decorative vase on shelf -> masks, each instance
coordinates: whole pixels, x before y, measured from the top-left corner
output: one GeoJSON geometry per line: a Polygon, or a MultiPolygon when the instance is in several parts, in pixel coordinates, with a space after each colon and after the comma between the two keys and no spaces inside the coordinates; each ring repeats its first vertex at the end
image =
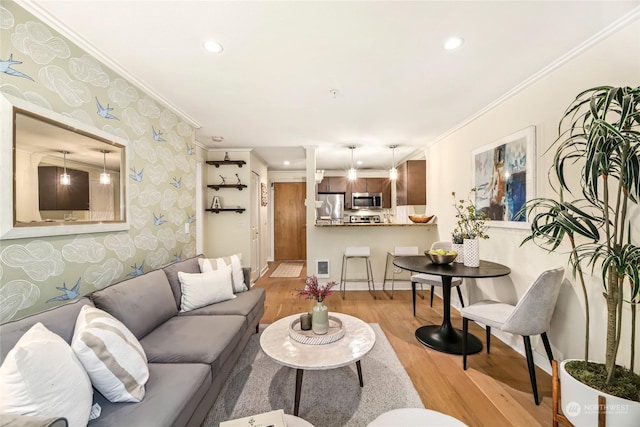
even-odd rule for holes
{"type": "Polygon", "coordinates": [[[454,260],[455,263],[464,263],[464,244],[462,243],[452,243],[452,250],[457,252],[457,256],[454,260]]]}
{"type": "Polygon", "coordinates": [[[326,305],[319,300],[313,308],[312,313],[312,329],[315,334],[322,335],[327,333],[329,328],[328,309],[326,305]]]}
{"type": "Polygon", "coordinates": [[[476,239],[464,239],[464,265],[467,267],[479,267],[480,263],[479,252],[479,239],[475,238],[476,239]]]}

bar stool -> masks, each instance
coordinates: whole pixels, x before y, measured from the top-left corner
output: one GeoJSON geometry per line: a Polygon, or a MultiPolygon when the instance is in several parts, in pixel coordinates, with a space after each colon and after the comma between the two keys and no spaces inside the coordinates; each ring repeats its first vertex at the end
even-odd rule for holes
{"type": "Polygon", "coordinates": [[[370,294],[376,299],[374,283],[370,259],[370,249],[367,245],[361,247],[347,247],[343,255],[341,275],[340,288],[342,298],[345,299],[346,282],[350,282],[366,280],[370,294]],[[347,276],[348,259],[356,259],[358,258],[365,260],[365,266],[367,277],[366,278],[354,278],[348,279],[347,276]]]}
{"type": "MultiPolygon", "coordinates": [[[[407,247],[402,246],[398,247],[394,247],[393,253],[390,250],[387,254],[383,283],[383,290],[392,300],[393,298],[394,287],[395,281],[395,268],[392,269],[391,288],[391,292],[386,291],[386,283],[389,279],[387,276],[387,272],[389,264],[389,261],[393,262],[396,256],[406,256],[419,255],[419,248],[416,246],[411,246],[407,247]]],[[[424,299],[424,295],[420,296],[424,299]]]]}

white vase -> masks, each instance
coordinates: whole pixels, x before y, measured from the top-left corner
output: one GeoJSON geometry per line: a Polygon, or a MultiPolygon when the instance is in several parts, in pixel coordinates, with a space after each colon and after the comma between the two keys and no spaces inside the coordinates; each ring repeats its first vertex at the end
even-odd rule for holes
{"type": "Polygon", "coordinates": [[[595,389],[577,380],[566,371],[565,364],[572,360],[565,360],[560,363],[559,374],[561,393],[562,412],[575,427],[598,427],[598,395],[604,396],[606,400],[606,425],[618,427],[638,427],[640,420],[640,402],[632,401],[613,396],[595,389]]]}
{"type": "Polygon", "coordinates": [[[476,239],[464,239],[464,265],[468,267],[479,267],[480,263],[479,252],[479,239],[475,238],[476,239]]]}
{"type": "Polygon", "coordinates": [[[327,333],[329,328],[328,313],[328,309],[326,305],[322,302],[317,302],[312,311],[312,329],[314,333],[318,335],[322,335],[327,333]]]}
{"type": "Polygon", "coordinates": [[[452,250],[457,252],[457,256],[454,260],[455,263],[463,263],[464,261],[464,244],[460,243],[452,243],[452,250]]]}

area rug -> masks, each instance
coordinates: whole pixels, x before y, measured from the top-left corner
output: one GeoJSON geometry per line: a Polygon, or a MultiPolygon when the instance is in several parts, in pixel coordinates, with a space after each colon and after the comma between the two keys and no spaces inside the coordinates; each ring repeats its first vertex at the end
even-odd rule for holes
{"type": "Polygon", "coordinates": [[[286,262],[282,262],[274,271],[269,277],[272,278],[292,278],[299,277],[303,267],[303,263],[286,262]]]}
{"type": "MultiPolygon", "coordinates": [[[[364,387],[360,388],[355,364],[338,369],[304,372],[301,394],[299,416],[317,427],[364,427],[379,415],[393,409],[409,407],[424,408],[421,399],[381,328],[376,323],[370,324],[376,334],[376,342],[373,349],[361,360],[364,387]]],[[[216,402],[203,423],[202,427],[218,427],[221,421],[239,418],[282,408],[286,414],[293,414],[296,369],[281,366],[263,354],[259,344],[259,333],[251,337],[247,346],[224,386],[216,402]]],[[[266,327],[261,324],[260,333],[266,327]]]]}

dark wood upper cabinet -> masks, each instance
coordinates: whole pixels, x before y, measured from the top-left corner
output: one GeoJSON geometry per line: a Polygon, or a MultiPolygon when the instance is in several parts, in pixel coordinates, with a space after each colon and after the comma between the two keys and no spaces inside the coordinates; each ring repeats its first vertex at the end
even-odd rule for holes
{"type": "Polygon", "coordinates": [[[398,166],[398,178],[396,183],[397,206],[410,205],[426,205],[426,160],[411,160],[403,163],[398,166]]]}
{"type": "Polygon", "coordinates": [[[318,184],[317,191],[319,193],[333,192],[334,193],[347,193],[347,186],[348,178],[340,176],[335,177],[331,177],[324,177],[322,181],[318,184]]]}
{"type": "Polygon", "coordinates": [[[56,166],[38,166],[38,172],[39,194],[39,210],[59,210],[72,211],[89,210],[89,173],[87,172],[67,168],[67,172],[70,176],[70,185],[60,185],[60,176],[64,171],[64,169],[56,166]]]}

